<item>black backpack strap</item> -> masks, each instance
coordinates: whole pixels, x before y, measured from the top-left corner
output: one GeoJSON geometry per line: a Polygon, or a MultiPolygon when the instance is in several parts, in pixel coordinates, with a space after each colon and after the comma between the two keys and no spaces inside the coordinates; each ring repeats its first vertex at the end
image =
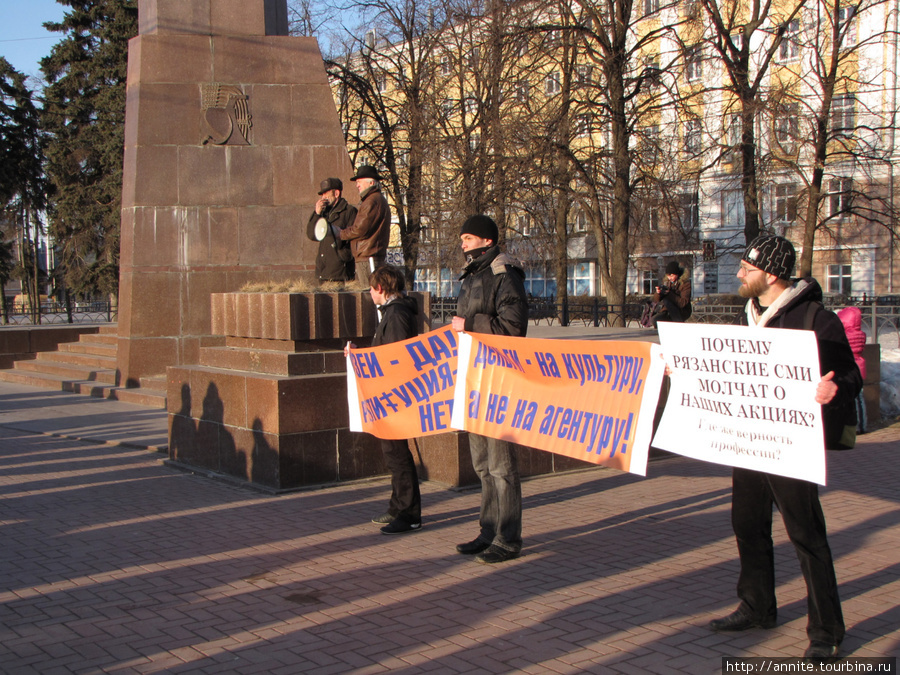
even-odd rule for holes
{"type": "Polygon", "coordinates": [[[819,310],[825,307],[820,302],[812,301],[808,304],[804,317],[803,328],[806,330],[812,330],[814,326],[815,317],[819,310]]]}

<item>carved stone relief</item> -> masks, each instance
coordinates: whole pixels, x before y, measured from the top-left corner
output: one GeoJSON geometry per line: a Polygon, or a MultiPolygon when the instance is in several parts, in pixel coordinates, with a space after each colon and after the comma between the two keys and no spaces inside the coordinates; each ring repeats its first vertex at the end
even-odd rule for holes
{"type": "Polygon", "coordinates": [[[249,110],[248,98],[238,86],[216,83],[201,84],[201,106],[203,114],[203,137],[200,144],[233,145],[249,145],[249,133],[251,126],[251,116],[249,110]]]}

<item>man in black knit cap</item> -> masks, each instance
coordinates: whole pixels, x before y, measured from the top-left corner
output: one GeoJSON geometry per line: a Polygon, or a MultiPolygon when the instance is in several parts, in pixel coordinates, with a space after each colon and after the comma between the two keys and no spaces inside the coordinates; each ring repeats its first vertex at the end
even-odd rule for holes
{"type": "MultiPolygon", "coordinates": [[[[731,517],[740,559],[740,572],[737,587],[740,606],[730,615],[711,621],[709,627],[716,631],[740,631],[756,628],[772,628],[776,625],[777,605],[775,594],[774,550],[771,532],[774,506],[780,511],[786,530],[799,558],[808,593],[808,619],[807,632],[810,642],[804,657],[814,661],[837,659],[845,631],[831,551],[827,539],[825,520],[816,483],[740,468],[734,468],[731,517]]],[[[815,400],[821,404],[826,447],[833,447],[840,435],[845,417],[843,409],[852,405],[863,383],[841,322],[835,314],[822,306],[822,291],[816,279],[808,278],[790,282],[796,256],[793,245],[786,238],[773,235],[760,235],[745,249],[737,276],[741,280],[740,295],[749,299],[737,323],[754,328],[814,330],[818,345],[821,379],[817,386],[815,400]]]]}
{"type": "MultiPolygon", "coordinates": [[[[498,242],[499,232],[496,223],[487,215],[475,215],[466,220],[460,231],[461,247],[466,257],[456,315],[452,321],[452,330],[524,337],[527,329],[528,309],[524,283],[525,275],[520,265],[500,249],[498,242]]],[[[522,548],[521,528],[522,523],[521,486],[515,453],[509,442],[469,433],[468,439],[474,468],[481,481],[482,491],[479,536],[472,541],[457,546],[457,552],[466,555],[474,555],[478,562],[490,564],[517,558],[522,548]]]]}

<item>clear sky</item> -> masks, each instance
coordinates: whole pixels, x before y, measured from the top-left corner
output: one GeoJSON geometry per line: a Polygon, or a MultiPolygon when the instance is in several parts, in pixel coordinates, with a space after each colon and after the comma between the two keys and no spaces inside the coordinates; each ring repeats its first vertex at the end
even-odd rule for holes
{"type": "MultiPolygon", "coordinates": [[[[49,54],[53,46],[59,41],[61,34],[48,32],[42,25],[45,21],[60,21],[68,7],[57,3],[56,0],[0,0],[0,56],[4,56],[16,69],[25,74],[40,79],[39,60],[49,54]]],[[[33,87],[38,83],[31,79],[28,83],[33,87]]]]}

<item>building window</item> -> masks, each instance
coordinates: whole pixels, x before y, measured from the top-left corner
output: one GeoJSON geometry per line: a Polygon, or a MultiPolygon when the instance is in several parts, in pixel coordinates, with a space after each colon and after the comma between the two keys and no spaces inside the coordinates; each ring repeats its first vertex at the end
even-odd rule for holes
{"type": "Polygon", "coordinates": [[[721,193],[721,224],[723,228],[734,230],[744,230],[745,216],[743,197],[743,192],[739,189],[723,190],[721,193]]]}
{"type": "Polygon", "coordinates": [[[481,135],[478,133],[472,133],[469,138],[469,146],[471,150],[475,151],[480,147],[481,143],[481,135]]]}
{"type": "Polygon", "coordinates": [[[847,264],[829,264],[827,267],[827,274],[826,278],[827,292],[839,294],[847,296],[851,295],[851,265],[847,264]]]}
{"type": "Polygon", "coordinates": [[[542,298],[551,297],[555,296],[556,290],[556,284],[552,276],[547,273],[547,269],[542,266],[535,266],[526,269],[526,276],[525,285],[526,291],[530,296],[542,298]]]}
{"type": "Polygon", "coordinates": [[[775,121],[775,137],[777,142],[786,150],[790,150],[796,143],[799,137],[799,106],[796,102],[780,106],[776,112],[775,121]]]}
{"type": "Polygon", "coordinates": [[[650,203],[647,208],[645,217],[648,231],[651,232],[655,232],[659,231],[660,211],[660,206],[656,203],[650,203]]]}
{"type": "Polygon", "coordinates": [[[832,131],[837,132],[852,130],[855,126],[855,104],[856,98],[854,94],[842,94],[835,96],[832,102],[832,131]]]}
{"type": "Polygon", "coordinates": [[[841,6],[838,10],[838,20],[839,30],[843,32],[843,38],[841,41],[841,47],[846,48],[856,43],[856,26],[854,21],[856,5],[841,6]]]}
{"type": "Polygon", "coordinates": [[[576,116],[575,121],[575,136],[581,138],[588,137],[592,130],[592,116],[589,114],[581,114],[576,116]]]}
{"type": "Polygon", "coordinates": [[[726,117],[725,129],[726,161],[733,164],[737,163],[741,157],[742,127],[742,121],[740,115],[733,114],[726,117]]]}
{"type": "Polygon", "coordinates": [[[795,19],[782,25],[783,32],[782,41],[779,46],[779,59],[782,61],[790,61],[798,58],[800,49],[800,23],[798,19],[795,19]]]}
{"type": "Polygon", "coordinates": [[[426,268],[418,267],[415,272],[414,290],[420,292],[428,292],[435,296],[437,295],[437,280],[434,268],[426,268]]]}
{"type": "Polygon", "coordinates": [[[376,77],[376,88],[379,93],[384,93],[387,89],[387,79],[386,75],[380,75],[376,77]]]}
{"type": "Polygon", "coordinates": [[[687,80],[692,82],[700,79],[702,75],[702,46],[698,44],[686,48],[684,57],[685,61],[685,72],[687,80]]]}
{"type": "Polygon", "coordinates": [[[477,68],[479,64],[480,58],[480,47],[473,47],[469,52],[467,61],[470,68],[477,68]]]}
{"type": "Polygon", "coordinates": [[[516,86],[516,98],[520,103],[524,103],[528,102],[530,94],[530,86],[528,82],[520,79],[516,86]]]}
{"type": "Polygon", "coordinates": [[[777,185],[775,188],[775,220],[784,223],[792,223],[796,220],[797,214],[797,185],[792,183],[790,184],[777,185]]]}
{"type": "Polygon", "coordinates": [[[829,186],[830,214],[833,218],[849,212],[851,207],[852,185],[852,180],[848,178],[830,179],[829,186]]]}
{"type": "Polygon", "coordinates": [[[547,96],[553,96],[561,91],[561,83],[560,74],[558,71],[554,71],[547,74],[545,81],[545,91],[547,96]]]}
{"type": "Polygon", "coordinates": [[[730,34],[730,38],[732,43],[737,51],[741,50],[743,46],[743,42],[744,36],[742,32],[735,32],[730,34]]]}
{"type": "Polygon", "coordinates": [[[517,230],[522,238],[531,236],[531,220],[529,215],[525,214],[518,214],[516,218],[517,230]]]}
{"type": "Polygon", "coordinates": [[[659,65],[659,59],[656,55],[652,57],[647,57],[644,61],[644,67],[643,74],[644,82],[647,88],[652,91],[658,88],[661,83],[661,73],[659,65]]]}
{"type": "Polygon", "coordinates": [[[470,95],[465,98],[464,105],[464,109],[467,116],[472,117],[476,115],[478,107],[478,101],[474,96],[470,95]]]}
{"type": "Polygon", "coordinates": [[[592,73],[593,69],[592,66],[586,65],[580,65],[576,67],[575,76],[576,74],[575,83],[576,87],[584,87],[589,86],[592,82],[592,73]]]}
{"type": "Polygon", "coordinates": [[[657,276],[655,272],[651,270],[642,270],[640,279],[641,287],[641,294],[648,295],[654,293],[657,282],[657,276]]]}
{"type": "Polygon", "coordinates": [[[368,134],[368,126],[366,118],[361,118],[359,123],[358,130],[358,134],[361,138],[368,134]]]}
{"type": "Polygon", "coordinates": [[[455,109],[455,102],[451,99],[445,98],[442,103],[441,107],[442,109],[443,115],[447,118],[451,117],[454,113],[455,109]]]}
{"type": "Polygon", "coordinates": [[[434,229],[431,225],[425,224],[424,221],[419,230],[419,241],[422,243],[431,243],[434,239],[434,229]]]}
{"type": "Polygon", "coordinates": [[[570,295],[583,296],[592,294],[592,279],[593,263],[587,262],[580,262],[568,265],[568,280],[567,289],[570,295]]]}
{"type": "Polygon", "coordinates": [[[691,192],[687,193],[680,193],[679,198],[680,211],[682,230],[689,231],[699,228],[699,196],[698,192],[691,192]]]}
{"type": "Polygon", "coordinates": [[[578,233],[583,233],[587,231],[587,226],[588,220],[586,212],[582,209],[578,208],[575,214],[573,225],[573,232],[578,233]]]}
{"type": "Polygon", "coordinates": [[[701,146],[700,119],[692,118],[685,121],[684,128],[684,151],[688,158],[696,157],[700,154],[701,146]]]}
{"type": "Polygon", "coordinates": [[[658,0],[644,0],[643,2],[644,16],[648,16],[655,13],[659,11],[660,4],[658,0]]]}
{"type": "Polygon", "coordinates": [[[451,71],[451,67],[450,58],[447,54],[440,57],[440,74],[444,76],[449,75],[451,71]]]}

